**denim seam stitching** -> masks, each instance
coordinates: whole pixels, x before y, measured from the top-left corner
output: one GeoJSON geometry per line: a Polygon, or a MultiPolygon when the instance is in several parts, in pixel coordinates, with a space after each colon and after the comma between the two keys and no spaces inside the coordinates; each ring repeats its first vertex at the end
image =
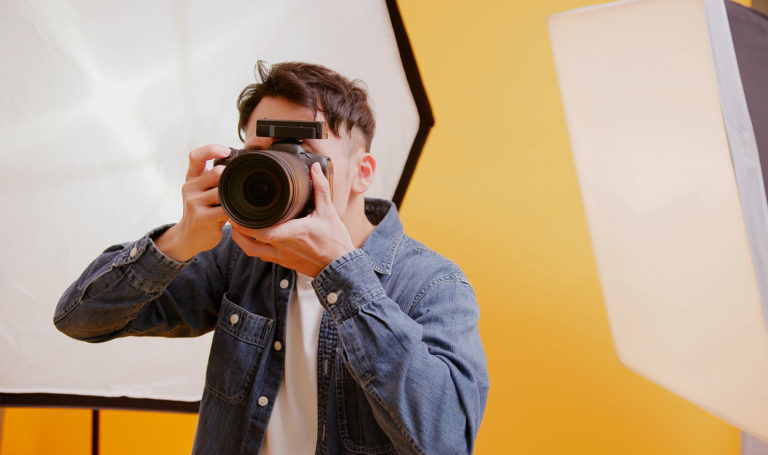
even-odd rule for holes
{"type": "MultiPolygon", "coordinates": [[[[228,395],[210,384],[206,376],[205,389],[215,397],[225,402],[232,404],[238,404],[242,402],[247,395],[251,388],[256,375],[259,363],[257,360],[263,355],[264,347],[265,346],[251,345],[257,347],[255,354],[251,360],[251,364],[243,384],[235,394],[228,395]]],[[[228,335],[231,336],[228,332],[224,332],[228,335]]]]}
{"type": "MultiPolygon", "coordinates": [[[[391,274],[392,266],[393,268],[394,259],[404,238],[404,231],[399,231],[396,238],[392,242],[391,246],[387,252],[385,258],[385,263],[381,270],[376,270],[385,274],[391,274]]],[[[378,269],[378,261],[373,258],[371,258],[375,268],[378,269]]]]}
{"type": "Polygon", "coordinates": [[[460,277],[454,274],[439,277],[430,282],[415,295],[411,305],[406,313],[410,315],[419,303],[422,298],[433,288],[442,283],[447,282],[453,282],[461,284],[466,282],[460,277]]]}
{"type": "Polygon", "coordinates": [[[238,248],[231,252],[228,268],[228,272],[227,283],[231,282],[231,277],[233,276],[236,263],[243,251],[238,248]]]}
{"type": "MultiPolygon", "coordinates": [[[[253,336],[244,335],[237,332],[237,330],[233,328],[225,322],[221,321],[217,324],[222,330],[239,340],[249,344],[258,346],[262,348],[266,346],[266,339],[271,330],[274,320],[269,320],[263,324],[258,333],[253,336]]],[[[246,318],[251,319],[248,315],[245,315],[246,318]]]]}
{"type": "Polygon", "coordinates": [[[381,398],[375,392],[371,386],[367,386],[366,389],[379,405],[384,409],[400,431],[401,434],[408,443],[420,454],[425,455],[426,451],[422,448],[420,444],[411,437],[407,430],[385,404],[381,398]]]}
{"type": "Polygon", "coordinates": [[[357,249],[358,250],[353,250],[330,263],[325,270],[321,271],[315,280],[318,286],[323,286],[326,281],[332,281],[329,275],[344,268],[345,265],[357,258],[366,254],[363,250],[357,249]]]}
{"type": "Polygon", "coordinates": [[[104,276],[112,271],[114,267],[112,265],[108,270],[104,271],[95,278],[88,283],[82,290],[78,299],[74,301],[64,308],[62,312],[58,316],[54,318],[54,323],[58,323],[64,319],[81,304],[88,289],[93,283],[104,276]]]}
{"type": "MultiPolygon", "coordinates": [[[[372,454],[386,454],[395,450],[391,441],[386,445],[379,445],[372,447],[367,447],[356,443],[352,440],[347,423],[349,421],[346,410],[345,392],[344,383],[352,384],[353,389],[357,384],[357,375],[346,366],[343,360],[340,363],[340,368],[345,371],[351,376],[351,380],[347,381],[337,377],[336,403],[338,412],[340,417],[338,420],[340,439],[343,445],[349,450],[354,452],[372,454]]],[[[338,375],[343,375],[343,370],[338,375]]],[[[365,392],[366,388],[360,388],[365,392]]],[[[369,384],[370,380],[365,383],[369,384]]]]}
{"type": "Polygon", "coordinates": [[[147,280],[143,278],[131,267],[125,267],[125,275],[131,285],[139,291],[150,294],[161,293],[168,285],[170,281],[158,283],[147,280]]]}

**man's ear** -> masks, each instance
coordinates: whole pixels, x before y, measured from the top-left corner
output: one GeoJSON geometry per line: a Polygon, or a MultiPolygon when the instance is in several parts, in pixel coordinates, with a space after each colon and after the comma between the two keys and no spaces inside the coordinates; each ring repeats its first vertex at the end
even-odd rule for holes
{"type": "Polygon", "coordinates": [[[358,157],[356,161],[357,163],[357,174],[353,180],[352,185],[352,191],[361,194],[366,192],[370,187],[373,181],[373,177],[375,173],[376,165],[375,158],[368,152],[363,152],[358,157]]]}

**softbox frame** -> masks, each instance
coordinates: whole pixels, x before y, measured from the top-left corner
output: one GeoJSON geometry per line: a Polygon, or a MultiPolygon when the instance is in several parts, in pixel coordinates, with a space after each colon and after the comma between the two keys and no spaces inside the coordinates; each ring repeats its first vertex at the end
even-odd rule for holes
{"type": "Polygon", "coordinates": [[[136,239],[155,226],[178,220],[181,214],[180,190],[186,170],[186,154],[193,148],[210,142],[238,146],[235,98],[242,88],[253,81],[255,62],[305,61],[322,64],[366,83],[378,124],[371,150],[379,164],[371,196],[392,199],[399,208],[434,119],[396,1],[362,2],[354,0],[272,2],[268,1],[193,2],[189,1],[101,3],[73,0],[45,4],[31,0],[12,0],[0,3],[0,135],[3,139],[4,163],[0,170],[0,205],[6,217],[1,248],[0,297],[0,406],[52,406],[197,411],[211,334],[195,339],[122,339],[95,345],[73,341],[55,330],[51,320],[58,296],[107,245],[136,239]]]}

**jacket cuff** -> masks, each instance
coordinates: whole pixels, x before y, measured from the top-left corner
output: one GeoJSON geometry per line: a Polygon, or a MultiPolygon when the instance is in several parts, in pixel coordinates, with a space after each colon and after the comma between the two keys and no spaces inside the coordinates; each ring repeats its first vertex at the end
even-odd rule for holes
{"type": "Polygon", "coordinates": [[[374,270],[372,259],[361,249],[356,249],[336,259],[323,269],[313,281],[313,285],[321,303],[330,314],[332,318],[338,325],[355,314],[361,306],[387,296],[374,270]]]}
{"type": "Polygon", "coordinates": [[[160,251],[154,243],[154,239],[158,237],[173,225],[169,224],[152,230],[136,242],[124,244],[122,250],[114,259],[112,265],[114,267],[121,267],[128,266],[126,270],[128,276],[138,288],[150,292],[158,292],[163,290],[172,279],[192,261],[180,262],[170,258],[160,251]]]}

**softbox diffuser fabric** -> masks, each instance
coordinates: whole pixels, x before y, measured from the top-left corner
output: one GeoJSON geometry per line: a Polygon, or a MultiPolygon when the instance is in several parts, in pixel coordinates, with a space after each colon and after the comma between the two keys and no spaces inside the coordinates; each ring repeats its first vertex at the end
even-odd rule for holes
{"type": "Polygon", "coordinates": [[[254,68],[258,59],[271,63],[294,60],[323,64],[367,85],[378,128],[371,150],[379,163],[371,196],[392,198],[405,173],[414,140],[425,132],[409,84],[390,15],[394,2],[343,0],[325,1],[253,1],[195,2],[186,0],[121,2],[7,0],[0,3],[0,133],[3,161],[0,167],[0,208],[4,214],[0,255],[0,394],[59,394],[197,401],[201,395],[211,335],[195,339],[129,338],[101,344],[88,344],[70,339],[55,330],[51,319],[58,297],[94,257],[111,244],[135,240],[154,227],[181,218],[181,187],[186,171],[188,151],[211,142],[238,147],[236,97],[244,86],[254,81],[254,68]]]}
{"type": "Polygon", "coordinates": [[[726,5],[722,0],[641,0],[616,2],[552,16],[548,23],[573,155],[614,344],[620,360],[633,370],[755,436],[768,440],[768,328],[768,208],[754,130],[747,101],[760,103],[758,98],[747,98],[734,48],[737,32],[732,37],[726,5]]]}

